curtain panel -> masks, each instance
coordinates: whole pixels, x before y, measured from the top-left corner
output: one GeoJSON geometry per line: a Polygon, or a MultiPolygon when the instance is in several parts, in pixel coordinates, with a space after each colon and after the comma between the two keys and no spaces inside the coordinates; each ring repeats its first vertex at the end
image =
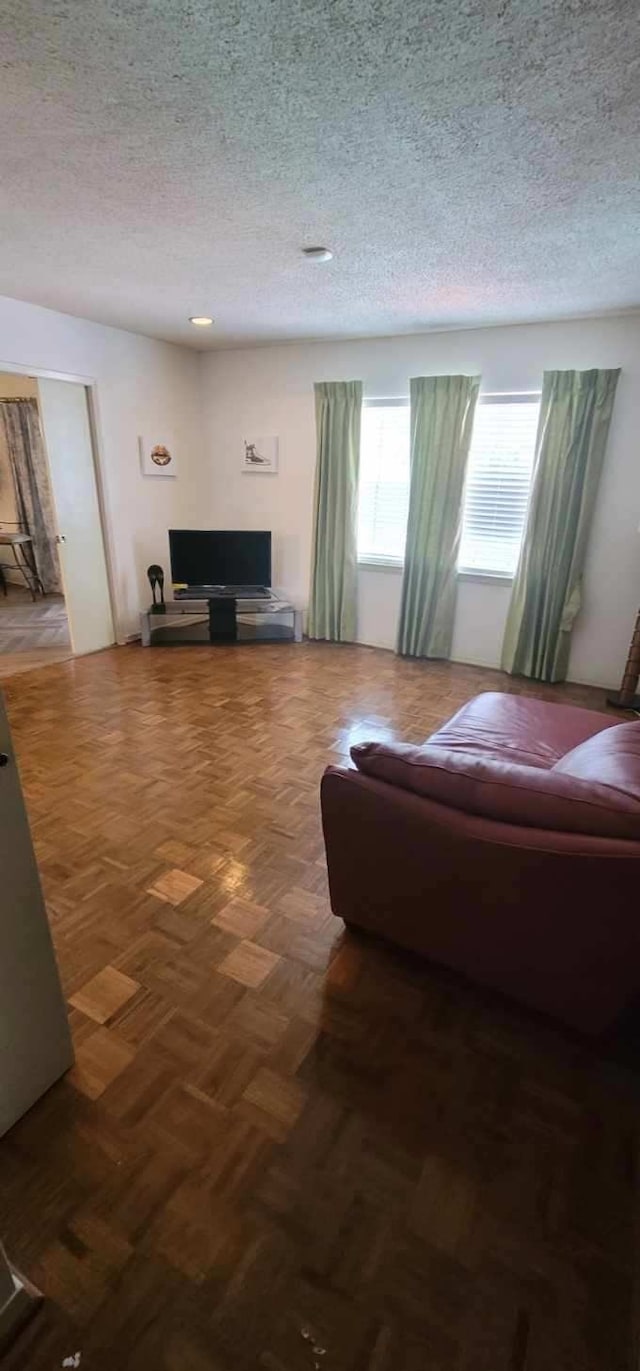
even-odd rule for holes
{"type": "Polygon", "coordinates": [[[360,381],[315,383],[315,398],[317,443],[310,599],[307,620],[307,633],[310,638],[334,641],[352,641],[356,638],[357,616],[357,509],[362,400],[363,385],[360,381]]]}
{"type": "Polygon", "coordinates": [[[605,452],[620,369],[583,371],[551,371],[544,374],[532,488],[523,543],[514,583],[504,638],[502,664],[505,671],[549,683],[566,680],[572,632],[582,601],[582,578],[588,539],[605,452]]]}
{"type": "Polygon", "coordinates": [[[62,584],[56,542],[56,526],[52,494],[37,405],[34,399],[3,400],[0,404],[0,421],[3,425],[15,491],[18,518],[23,528],[32,538],[31,550],[34,566],[46,592],[61,592],[62,584]]]}
{"type": "Polygon", "coordinates": [[[462,525],[464,481],[480,380],[478,376],[457,375],[412,378],[410,382],[411,430],[411,467],[409,507],[397,650],[402,655],[432,658],[448,658],[450,654],[457,592],[457,563],[462,525]]]}

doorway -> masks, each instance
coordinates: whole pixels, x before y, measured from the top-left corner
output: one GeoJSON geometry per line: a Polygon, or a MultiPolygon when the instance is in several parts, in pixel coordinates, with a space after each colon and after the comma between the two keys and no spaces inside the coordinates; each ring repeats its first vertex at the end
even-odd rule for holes
{"type": "Polygon", "coordinates": [[[84,384],[5,372],[0,373],[0,678],[107,647],[115,641],[87,393],[84,384]]]}
{"type": "Polygon", "coordinates": [[[37,382],[33,377],[0,373],[0,677],[69,658],[72,654],[71,641],[58,553],[57,530],[51,485],[43,437],[37,382]]]}

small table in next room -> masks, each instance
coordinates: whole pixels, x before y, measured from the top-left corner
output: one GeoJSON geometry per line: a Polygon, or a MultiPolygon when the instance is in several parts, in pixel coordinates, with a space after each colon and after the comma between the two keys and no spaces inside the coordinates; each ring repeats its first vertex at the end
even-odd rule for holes
{"type": "Polygon", "coordinates": [[[6,596],[7,590],[5,571],[16,571],[20,573],[30,592],[32,600],[36,600],[36,591],[44,595],[44,586],[29,556],[32,546],[32,539],[30,535],[23,532],[9,532],[0,530],[0,548],[9,547],[13,554],[13,560],[6,562],[0,561],[0,586],[6,596]]]}
{"type": "Polygon", "coordinates": [[[173,601],[167,604],[165,614],[153,614],[150,609],[141,612],[140,619],[142,645],[146,647],[155,645],[252,643],[271,642],[302,642],[302,611],[286,600],[249,600],[222,599],[173,601]]]}

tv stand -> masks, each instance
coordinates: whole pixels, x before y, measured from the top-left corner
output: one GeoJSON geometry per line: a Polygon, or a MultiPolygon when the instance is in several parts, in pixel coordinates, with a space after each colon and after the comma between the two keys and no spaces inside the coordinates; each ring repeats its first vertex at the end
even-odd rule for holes
{"type": "Polygon", "coordinates": [[[228,642],[236,642],[238,637],[237,608],[238,603],[237,599],[226,596],[208,596],[209,641],[213,643],[228,642]]]}
{"type": "Polygon", "coordinates": [[[256,600],[270,600],[275,597],[269,587],[251,585],[247,586],[233,585],[200,585],[183,588],[173,593],[175,601],[183,601],[219,599],[256,600]]]}
{"type": "Polygon", "coordinates": [[[271,592],[271,598],[240,599],[225,595],[219,596],[208,595],[199,600],[181,598],[167,604],[165,614],[153,613],[151,607],[141,612],[140,619],[142,646],[149,647],[155,645],[208,644],[215,645],[269,642],[302,642],[302,610],[271,592]]]}

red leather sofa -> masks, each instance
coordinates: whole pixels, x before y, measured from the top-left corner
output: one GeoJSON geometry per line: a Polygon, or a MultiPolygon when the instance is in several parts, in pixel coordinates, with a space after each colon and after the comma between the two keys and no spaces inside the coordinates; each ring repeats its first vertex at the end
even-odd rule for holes
{"type": "Polygon", "coordinates": [[[589,1033],[599,1033],[612,1023],[640,990],[640,722],[616,723],[610,716],[511,694],[485,693],[472,700],[421,747],[371,742],[352,748],[353,769],[329,767],[322,780],[322,810],[333,912],[347,923],[370,930],[589,1033]]]}

